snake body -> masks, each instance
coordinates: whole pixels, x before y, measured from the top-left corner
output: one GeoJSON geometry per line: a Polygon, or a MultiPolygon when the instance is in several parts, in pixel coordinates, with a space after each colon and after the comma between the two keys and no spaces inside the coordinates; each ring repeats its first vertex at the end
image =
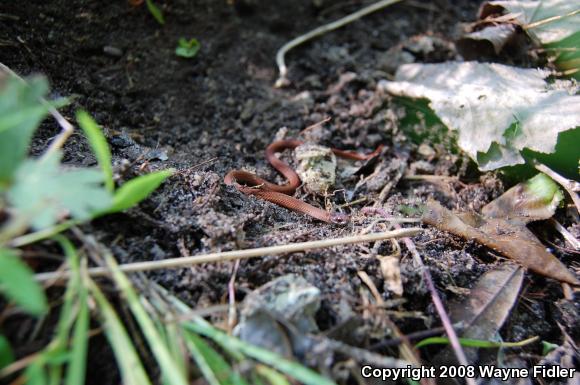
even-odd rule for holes
{"type": "MultiPolygon", "coordinates": [[[[233,185],[239,191],[247,195],[252,195],[296,212],[302,213],[328,223],[343,224],[347,223],[351,218],[346,214],[334,212],[328,212],[291,196],[301,184],[298,174],[287,164],[275,156],[276,153],[281,152],[287,149],[293,149],[303,144],[301,140],[281,140],[271,143],[266,149],[265,154],[266,158],[271,165],[287,179],[287,183],[280,185],[272,183],[256,175],[246,171],[238,170],[232,170],[225,177],[223,182],[227,185],[233,185]]],[[[364,160],[369,159],[377,155],[381,150],[383,146],[379,146],[375,151],[367,155],[354,152],[336,149],[332,149],[333,153],[340,157],[356,160],[364,160]]]]}

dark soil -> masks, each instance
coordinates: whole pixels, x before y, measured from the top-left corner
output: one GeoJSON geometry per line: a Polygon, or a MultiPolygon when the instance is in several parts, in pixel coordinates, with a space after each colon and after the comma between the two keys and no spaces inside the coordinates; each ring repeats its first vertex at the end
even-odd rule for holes
{"type": "MultiPolygon", "coordinates": [[[[467,160],[429,141],[427,153],[398,129],[396,107],[389,98],[376,92],[376,82],[393,74],[387,51],[417,35],[432,35],[451,42],[459,23],[474,20],[479,1],[440,1],[394,5],[292,51],[287,57],[292,85],[284,89],[272,88],[278,72],[273,61],[278,48],[295,36],[360,8],[361,2],[236,0],[172,1],[155,1],[165,13],[166,25],[159,26],[144,6],[133,7],[127,1],[33,0],[22,2],[4,2],[0,7],[0,61],[22,75],[42,73],[49,78],[53,96],[70,96],[73,104],[62,111],[73,121],[75,109],[84,108],[103,126],[112,149],[118,183],[145,172],[173,167],[181,170],[136,209],[97,220],[82,229],[110,248],[121,263],[337,237],[386,229],[386,224],[357,214],[362,206],[373,204],[386,184],[395,182],[383,204],[392,215],[401,215],[401,207],[415,208],[431,195],[452,209],[478,209],[502,193],[505,187],[496,175],[479,175],[467,160]],[[310,139],[329,146],[370,152],[380,144],[387,146],[379,160],[360,169],[363,177],[382,169],[355,191],[358,176],[340,181],[340,191],[329,198],[333,207],[365,196],[368,201],[343,209],[355,218],[345,227],[320,222],[242,194],[222,183],[224,175],[233,168],[249,169],[271,180],[282,182],[263,157],[264,147],[282,135],[296,139],[304,128],[329,116],[333,119],[322,127],[307,131],[310,139]],[[460,176],[461,182],[398,181],[402,170],[446,176],[460,176]],[[194,59],[181,59],[173,53],[180,37],[199,39],[202,48],[194,59]]],[[[396,297],[383,289],[383,279],[375,256],[393,254],[393,245],[386,242],[373,246],[348,246],[283,256],[274,256],[242,261],[237,272],[236,297],[241,301],[247,293],[281,275],[296,273],[323,291],[323,303],[316,317],[321,331],[328,331],[354,317],[359,321],[356,344],[365,348],[390,336],[378,336],[376,317],[362,317],[362,293],[368,289],[357,276],[358,271],[366,271],[387,301],[396,297]]],[[[578,304],[563,300],[559,283],[527,273],[521,298],[501,332],[505,340],[513,341],[536,336],[559,345],[563,339],[558,324],[578,338],[578,304]]],[[[445,301],[461,296],[459,289],[472,287],[482,273],[507,262],[478,245],[430,229],[414,239],[445,301]]],[[[234,264],[224,263],[150,273],[149,277],[178,295],[194,308],[227,303],[227,287],[234,264]]],[[[402,269],[405,302],[394,307],[393,320],[405,334],[440,326],[428,292],[407,251],[403,248],[402,269]]],[[[119,378],[103,337],[96,337],[91,348],[90,383],[119,383],[119,378]]],[[[65,162],[73,165],[94,166],[95,160],[81,134],[75,134],[65,145],[65,162]]],[[[46,121],[35,139],[33,153],[40,153],[60,128],[51,120],[46,121]]],[[[21,356],[39,349],[39,342],[29,342],[23,332],[11,335],[21,356]]],[[[415,55],[418,61],[443,61],[455,53],[437,49],[430,55],[415,55]]],[[[542,353],[538,344],[520,351],[522,360],[531,362],[542,353]]],[[[569,263],[573,258],[562,249],[554,248],[556,255],[569,263]]],[[[323,206],[324,200],[300,193],[304,199],[323,206]]],[[[22,323],[18,326],[29,332],[34,324],[22,323]]],[[[379,353],[396,355],[396,351],[378,349],[379,353]]],[[[215,322],[225,320],[220,313],[212,318],[215,322]]],[[[557,246],[564,243],[548,233],[557,246]]]]}

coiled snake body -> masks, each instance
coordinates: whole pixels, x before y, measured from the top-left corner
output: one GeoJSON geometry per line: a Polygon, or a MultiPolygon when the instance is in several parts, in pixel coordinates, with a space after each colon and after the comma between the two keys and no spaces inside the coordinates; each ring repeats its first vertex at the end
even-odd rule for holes
{"type": "MultiPolygon", "coordinates": [[[[267,147],[265,153],[266,158],[270,164],[289,181],[283,185],[277,185],[246,171],[238,170],[232,170],[224,177],[224,183],[228,185],[233,185],[239,191],[248,195],[252,195],[299,213],[303,213],[322,221],[337,224],[346,224],[351,218],[346,214],[334,212],[328,212],[291,196],[301,184],[298,174],[287,164],[279,159],[274,155],[278,152],[281,152],[287,149],[293,149],[303,144],[301,140],[281,140],[274,142],[267,147]]],[[[367,160],[377,155],[381,150],[383,146],[379,146],[375,151],[367,155],[349,151],[345,151],[333,148],[332,150],[335,155],[341,157],[354,160],[367,160]]]]}

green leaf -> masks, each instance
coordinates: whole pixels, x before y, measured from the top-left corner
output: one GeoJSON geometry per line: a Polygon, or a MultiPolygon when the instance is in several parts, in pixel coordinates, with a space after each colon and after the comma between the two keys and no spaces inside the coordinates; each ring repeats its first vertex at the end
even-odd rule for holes
{"type": "Polygon", "coordinates": [[[27,265],[21,261],[17,255],[13,250],[5,249],[0,249],[0,291],[24,310],[32,315],[39,316],[47,312],[48,308],[47,301],[43,291],[41,287],[34,279],[33,273],[27,265]]]}
{"type": "Polygon", "coordinates": [[[0,335],[0,370],[12,363],[14,360],[14,354],[10,344],[6,337],[2,335],[0,335]]]}
{"type": "Polygon", "coordinates": [[[104,175],[105,185],[108,191],[113,192],[114,188],[113,176],[111,158],[111,153],[106,139],[98,125],[86,111],[78,110],[76,116],[79,124],[86,136],[97,159],[99,165],[104,175]]]}
{"type": "Polygon", "coordinates": [[[175,55],[185,58],[191,58],[195,56],[198,52],[200,48],[200,44],[198,40],[194,38],[187,40],[184,38],[180,38],[178,42],[178,46],[175,51],[175,55]]]}
{"type": "Polygon", "coordinates": [[[174,169],[169,169],[140,176],[128,181],[119,188],[117,190],[114,196],[112,206],[103,212],[103,214],[123,211],[134,206],[146,198],[166,179],[174,173],[174,169]]]}
{"type": "Polygon", "coordinates": [[[559,345],[551,343],[547,341],[543,341],[541,342],[542,346],[542,356],[544,356],[551,352],[559,347],[559,345]]]}
{"type": "Polygon", "coordinates": [[[159,8],[154,4],[152,0],[146,0],[146,4],[149,11],[159,24],[164,25],[165,23],[163,14],[159,8]]]}
{"type": "Polygon", "coordinates": [[[32,135],[48,112],[48,107],[41,104],[39,98],[45,95],[48,91],[48,83],[44,77],[31,78],[27,84],[12,76],[7,76],[7,80],[0,78],[0,185],[9,183],[18,166],[24,159],[27,153],[32,135]]]}
{"type": "Polygon", "coordinates": [[[69,214],[74,218],[80,220],[86,220],[91,218],[94,212],[110,207],[112,199],[109,193],[101,185],[104,176],[98,171],[93,169],[74,169],[66,170],[60,167],[59,161],[61,155],[58,151],[40,160],[27,160],[18,168],[13,186],[8,190],[8,200],[20,216],[27,218],[36,230],[54,225],[63,214],[69,214]]]}
{"type": "MultiPolygon", "coordinates": [[[[518,342],[498,342],[464,338],[458,338],[461,345],[466,347],[487,348],[502,348],[521,347],[534,342],[538,340],[539,337],[535,336],[518,342]]],[[[415,348],[419,348],[431,345],[438,344],[448,345],[450,340],[446,337],[431,337],[423,340],[416,344],[415,348]]]]}

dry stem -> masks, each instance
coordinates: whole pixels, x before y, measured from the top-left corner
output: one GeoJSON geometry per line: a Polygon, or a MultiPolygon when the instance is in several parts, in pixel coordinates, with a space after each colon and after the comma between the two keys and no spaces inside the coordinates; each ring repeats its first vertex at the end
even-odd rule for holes
{"type": "Polygon", "coordinates": [[[276,62],[279,69],[279,77],[274,85],[277,89],[288,85],[289,81],[287,77],[288,70],[285,63],[285,54],[294,48],[314,38],[342,27],[356,20],[390,5],[403,0],[381,0],[333,22],[323,25],[295,38],[287,43],[279,49],[276,55],[276,62]]]}
{"type": "MultiPolygon", "coordinates": [[[[416,235],[423,230],[419,228],[407,228],[393,231],[364,235],[359,235],[339,238],[305,242],[274,246],[243,250],[239,250],[198,255],[181,258],[174,258],[157,261],[148,261],[125,264],[119,266],[120,270],[124,272],[133,272],[172,268],[179,268],[196,264],[222,262],[270,255],[291,253],[301,251],[330,247],[334,246],[376,241],[400,237],[410,237],[416,235]]],[[[70,277],[70,271],[41,273],[35,276],[38,281],[43,281],[55,279],[62,279],[70,277]]],[[[109,270],[104,267],[96,267],[87,270],[90,277],[105,276],[109,274],[109,270]]]]}

